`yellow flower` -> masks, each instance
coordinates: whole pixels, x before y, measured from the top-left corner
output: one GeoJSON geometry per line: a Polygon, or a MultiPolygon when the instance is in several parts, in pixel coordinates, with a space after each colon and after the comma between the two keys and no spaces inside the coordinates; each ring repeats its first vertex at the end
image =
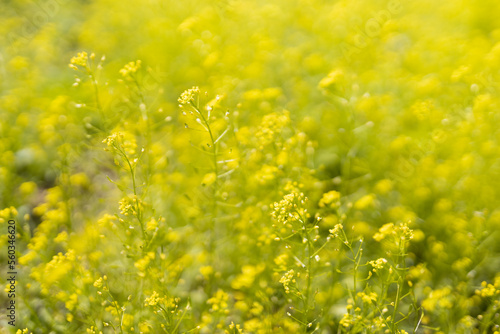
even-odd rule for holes
{"type": "Polygon", "coordinates": [[[393,186],[393,181],[392,181],[388,179],[382,179],[376,184],[374,190],[379,193],[382,194],[386,194],[390,192],[392,190],[393,186]]]}
{"type": "Polygon", "coordinates": [[[319,202],[319,207],[324,207],[337,208],[340,204],[340,193],[337,191],[332,190],[326,193],[324,193],[320,201],[319,202]]]}
{"type": "Polygon", "coordinates": [[[212,298],[208,299],[207,303],[211,305],[211,311],[215,312],[216,311],[224,311],[227,309],[228,305],[227,300],[228,302],[228,296],[223,290],[219,289],[212,298]]]}
{"type": "Polygon", "coordinates": [[[354,318],[349,313],[345,313],[340,321],[340,325],[345,328],[347,328],[354,324],[354,318]]]}
{"type": "Polygon", "coordinates": [[[101,277],[97,279],[93,284],[93,286],[99,288],[103,287],[103,278],[101,277]]]}
{"type": "Polygon", "coordinates": [[[157,229],[158,227],[158,222],[155,218],[151,218],[146,224],[146,230],[149,231],[153,231],[157,229]]]}
{"type": "Polygon", "coordinates": [[[343,230],[343,225],[341,224],[336,224],[333,229],[331,229],[330,228],[329,233],[335,237],[339,237],[339,233],[343,230]]]}
{"type": "Polygon", "coordinates": [[[195,97],[200,93],[200,91],[199,87],[194,86],[190,89],[188,89],[183,92],[178,99],[178,102],[181,104],[189,104],[189,103],[194,101],[195,97]]]}
{"type": "Polygon", "coordinates": [[[75,293],[71,294],[68,301],[66,301],[65,305],[68,310],[73,311],[75,307],[78,303],[78,295],[75,293]]]}
{"type": "Polygon", "coordinates": [[[378,296],[376,293],[372,292],[369,293],[359,292],[357,295],[362,301],[368,304],[372,304],[372,302],[376,302],[378,296]]]}
{"type": "Polygon", "coordinates": [[[0,210],[0,223],[2,223],[12,218],[15,218],[18,214],[17,210],[13,207],[11,205],[11,207],[0,210]]]}
{"type": "Polygon", "coordinates": [[[337,90],[341,89],[345,82],[345,78],[344,71],[341,69],[336,69],[331,72],[319,82],[318,86],[323,89],[328,89],[334,87],[336,91],[337,90]]]}
{"type": "Polygon", "coordinates": [[[279,174],[280,170],[278,167],[269,165],[264,165],[260,170],[256,172],[255,177],[258,181],[260,184],[264,185],[269,184],[274,180],[275,180],[277,175],[279,174]]]}
{"type": "Polygon", "coordinates": [[[375,199],[375,195],[373,194],[369,194],[362,197],[354,203],[354,208],[360,210],[364,210],[368,208],[373,207],[375,199]]]}
{"type": "Polygon", "coordinates": [[[272,144],[276,142],[276,137],[282,132],[283,128],[287,126],[290,122],[289,111],[284,111],[281,113],[275,112],[264,116],[258,131],[255,134],[255,136],[258,140],[262,148],[263,147],[272,144]]]}
{"type": "Polygon", "coordinates": [[[209,173],[205,174],[202,180],[201,184],[204,186],[208,186],[212,184],[216,181],[217,177],[216,173],[209,173]]]}
{"type": "Polygon", "coordinates": [[[122,141],[124,136],[122,132],[116,132],[114,133],[113,133],[101,142],[108,144],[107,145],[111,147],[112,147],[116,145],[118,145],[116,144],[122,141]]]}
{"type": "Polygon", "coordinates": [[[145,306],[154,306],[158,304],[159,302],[163,300],[163,298],[160,298],[159,294],[155,291],[154,290],[151,296],[146,298],[145,301],[145,306]]]}
{"type": "Polygon", "coordinates": [[[86,333],[91,334],[102,334],[102,331],[98,331],[97,333],[97,328],[93,326],[90,326],[92,327],[86,329],[86,333]]]}
{"type": "Polygon", "coordinates": [[[83,51],[78,53],[77,56],[75,56],[71,58],[69,66],[74,69],[77,70],[78,68],[76,65],[84,67],[87,67],[88,63],[88,57],[87,53],[83,51]]]}
{"type": "Polygon", "coordinates": [[[31,194],[34,193],[37,188],[37,184],[35,182],[29,181],[30,182],[25,182],[20,185],[19,188],[19,189],[22,194],[22,195],[26,196],[31,194]]]}
{"type": "Polygon", "coordinates": [[[32,332],[28,332],[30,331],[26,328],[22,330],[20,329],[19,328],[16,332],[16,334],[32,334],[32,332]]]}
{"type": "Polygon", "coordinates": [[[369,264],[373,267],[373,271],[376,272],[378,268],[379,269],[383,269],[383,268],[387,262],[388,261],[384,258],[380,258],[374,261],[369,261],[369,264]]]}
{"type": "Polygon", "coordinates": [[[137,145],[135,137],[131,133],[127,132],[114,132],[109,136],[102,141],[102,142],[107,144],[107,146],[114,150],[122,151],[123,152],[130,156],[136,154],[137,145]]]}
{"type": "Polygon", "coordinates": [[[475,293],[481,296],[482,297],[492,297],[496,295],[500,294],[500,290],[497,290],[493,284],[489,284],[485,281],[484,280],[481,284],[481,288],[476,290],[475,293]]]}
{"type": "Polygon", "coordinates": [[[134,62],[130,62],[123,67],[119,72],[122,76],[128,79],[132,78],[132,75],[136,73],[139,69],[141,66],[141,60],[138,60],[134,62]]]}
{"type": "Polygon", "coordinates": [[[54,242],[59,243],[60,243],[64,242],[68,240],[68,235],[66,231],[63,231],[57,235],[55,239],[54,237],[54,242]]]}
{"type": "Polygon", "coordinates": [[[243,333],[243,330],[242,330],[240,325],[238,324],[234,324],[234,322],[231,322],[230,326],[229,324],[229,329],[233,330],[230,332],[229,331],[225,331],[225,333],[229,333],[227,334],[231,333],[231,334],[236,332],[239,333],[243,333]]]}
{"type": "Polygon", "coordinates": [[[373,237],[373,239],[379,242],[388,236],[392,236],[396,238],[400,238],[402,240],[409,240],[413,238],[413,230],[408,227],[409,223],[402,223],[398,225],[394,225],[393,223],[387,223],[382,226],[379,230],[373,237]]]}
{"type": "Polygon", "coordinates": [[[279,281],[281,283],[282,283],[286,293],[290,293],[290,286],[291,282],[293,284],[296,282],[294,278],[295,271],[292,269],[287,272],[286,272],[284,276],[283,275],[279,281]]]}
{"type": "Polygon", "coordinates": [[[452,291],[450,287],[445,287],[441,289],[432,290],[428,295],[426,299],[422,301],[422,306],[431,312],[435,310],[438,306],[445,309],[451,309],[453,305],[451,298],[451,293],[452,291]]]}
{"type": "Polygon", "coordinates": [[[298,222],[301,222],[301,224],[305,224],[304,218],[305,219],[311,216],[307,212],[307,211],[304,207],[305,203],[309,200],[305,196],[299,189],[294,186],[289,184],[285,188],[286,191],[288,189],[292,191],[283,197],[281,201],[275,203],[270,207],[274,210],[271,214],[274,220],[282,224],[298,222]]]}
{"type": "Polygon", "coordinates": [[[214,273],[213,267],[211,266],[202,266],[200,269],[200,273],[202,274],[204,278],[208,280],[210,276],[214,273]]]}
{"type": "Polygon", "coordinates": [[[136,216],[142,205],[142,201],[141,200],[137,198],[138,197],[134,195],[131,197],[126,197],[122,198],[119,202],[119,206],[120,214],[124,215],[125,216],[130,216],[128,215],[136,216]]]}

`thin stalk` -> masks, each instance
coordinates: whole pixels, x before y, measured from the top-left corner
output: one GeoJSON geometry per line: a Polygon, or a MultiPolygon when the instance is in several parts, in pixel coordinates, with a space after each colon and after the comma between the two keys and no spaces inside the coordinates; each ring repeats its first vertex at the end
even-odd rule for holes
{"type": "Polygon", "coordinates": [[[99,110],[103,123],[105,131],[107,129],[106,125],[106,121],[103,108],[102,107],[100,100],[99,94],[98,83],[94,73],[87,65],[86,69],[89,76],[91,80],[94,91],[95,100],[97,109],[99,110]]]}
{"type": "MultiPolygon", "coordinates": [[[[395,303],[392,318],[392,324],[393,322],[392,330],[392,334],[396,333],[396,328],[397,322],[396,324],[395,317],[396,317],[400,299],[399,297],[402,291],[403,285],[403,276],[398,274],[399,275],[398,280],[397,287],[397,291],[395,303]]],[[[400,243],[400,254],[397,256],[399,257],[400,267],[403,269],[403,275],[406,269],[405,266],[404,255],[406,254],[404,242],[405,244],[405,241],[401,237],[399,241],[400,243]]]]}
{"type": "MultiPolygon", "coordinates": [[[[200,110],[199,107],[199,100],[196,107],[191,100],[191,105],[201,118],[209,134],[210,139],[211,143],[212,153],[212,157],[216,179],[219,174],[217,160],[217,144],[208,120],[200,110]]],[[[212,187],[212,217],[210,227],[209,226],[210,232],[209,249],[211,257],[214,249],[215,237],[215,224],[217,212],[217,203],[216,199],[217,189],[217,181],[215,181],[212,187]]]]}

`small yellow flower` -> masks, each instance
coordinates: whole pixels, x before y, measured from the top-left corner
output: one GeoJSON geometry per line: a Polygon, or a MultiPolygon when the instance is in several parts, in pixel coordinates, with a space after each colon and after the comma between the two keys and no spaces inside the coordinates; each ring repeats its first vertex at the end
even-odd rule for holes
{"type": "Polygon", "coordinates": [[[32,332],[28,332],[30,331],[26,328],[22,330],[20,329],[19,328],[16,332],[16,334],[32,334],[32,332]]]}
{"type": "Polygon", "coordinates": [[[340,69],[336,69],[331,72],[319,82],[318,86],[321,88],[325,89],[339,85],[341,86],[344,84],[345,78],[344,71],[340,69]]]}
{"type": "Polygon", "coordinates": [[[369,194],[362,197],[354,203],[354,208],[360,210],[364,210],[368,208],[373,207],[375,199],[375,195],[373,194],[369,194]]]}
{"type": "Polygon", "coordinates": [[[326,193],[324,193],[320,201],[319,202],[319,207],[323,208],[324,207],[336,208],[339,206],[340,202],[340,193],[337,191],[332,190],[326,193]]]}
{"type": "Polygon", "coordinates": [[[291,191],[289,194],[285,195],[281,201],[275,203],[270,207],[274,210],[271,214],[274,220],[284,225],[290,223],[300,222],[301,224],[305,224],[304,220],[310,217],[310,215],[304,207],[308,200],[306,196],[299,189],[289,183],[285,188],[285,190],[291,191]]]}
{"type": "Polygon", "coordinates": [[[493,284],[489,284],[485,281],[484,280],[481,284],[481,289],[478,289],[474,292],[477,294],[481,296],[482,297],[492,297],[498,294],[500,294],[500,290],[497,290],[493,284]]]}
{"type": "Polygon", "coordinates": [[[206,280],[207,279],[214,273],[213,267],[211,266],[203,266],[200,268],[200,272],[206,280]]]}
{"type": "Polygon", "coordinates": [[[141,60],[138,60],[134,62],[130,62],[123,67],[119,72],[123,77],[128,79],[132,78],[132,75],[136,73],[139,69],[141,66],[141,60]]]}
{"type": "Polygon", "coordinates": [[[362,301],[368,304],[371,304],[376,301],[378,296],[376,293],[372,292],[369,293],[359,292],[357,295],[362,301]]]}
{"type": "Polygon", "coordinates": [[[330,234],[334,236],[334,237],[338,237],[340,232],[343,230],[343,225],[341,224],[336,224],[333,229],[331,229],[329,230],[330,234]]]}
{"type": "Polygon", "coordinates": [[[158,304],[159,302],[163,300],[163,298],[160,298],[159,294],[155,291],[154,290],[151,296],[146,298],[145,301],[145,306],[154,306],[158,304]]]}
{"type": "Polygon", "coordinates": [[[77,64],[79,66],[85,67],[84,68],[88,66],[88,57],[87,53],[83,51],[78,53],[77,56],[72,57],[70,61],[69,67],[73,69],[78,70],[77,64]]]}
{"type": "Polygon", "coordinates": [[[224,311],[227,309],[228,305],[227,301],[229,297],[225,292],[220,289],[219,289],[212,298],[208,299],[207,303],[211,305],[211,311],[215,312],[216,311],[224,311]]]}
{"type": "Polygon", "coordinates": [[[103,278],[101,277],[97,279],[93,284],[93,286],[97,288],[101,288],[103,285],[103,278]]]}
{"type": "Polygon", "coordinates": [[[373,267],[373,271],[375,272],[379,269],[383,269],[383,268],[387,262],[388,261],[384,258],[380,258],[374,261],[369,261],[369,264],[373,267]]]}
{"type": "Polygon", "coordinates": [[[202,180],[201,184],[204,186],[208,186],[212,184],[216,181],[217,177],[216,173],[209,173],[205,174],[202,180]]]}
{"type": "Polygon", "coordinates": [[[119,202],[119,206],[120,214],[125,215],[123,216],[128,216],[130,215],[135,216],[138,214],[138,210],[141,208],[142,202],[141,200],[137,198],[138,197],[134,195],[131,197],[126,197],[122,198],[119,202]]]}
{"type": "Polygon", "coordinates": [[[148,231],[152,231],[156,230],[158,226],[158,222],[155,218],[151,218],[146,224],[146,230],[148,231]]]}
{"type": "Polygon", "coordinates": [[[188,89],[183,92],[178,99],[178,102],[181,104],[189,104],[189,103],[194,101],[195,97],[200,93],[200,91],[199,87],[194,86],[190,89],[188,89]]]}
{"type": "Polygon", "coordinates": [[[295,283],[295,279],[293,278],[295,273],[293,269],[292,269],[287,272],[286,272],[284,276],[282,276],[279,282],[282,283],[285,290],[285,293],[290,293],[290,283],[295,283]]]}
{"type": "Polygon", "coordinates": [[[258,131],[255,134],[255,136],[258,140],[262,148],[263,147],[275,143],[278,135],[282,132],[282,129],[286,127],[291,121],[288,110],[281,113],[274,112],[264,116],[258,131]]]}

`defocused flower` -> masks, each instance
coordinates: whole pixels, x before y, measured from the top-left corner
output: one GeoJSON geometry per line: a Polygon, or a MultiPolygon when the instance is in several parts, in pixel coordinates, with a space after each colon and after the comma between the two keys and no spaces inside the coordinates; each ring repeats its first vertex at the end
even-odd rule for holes
{"type": "Polygon", "coordinates": [[[331,191],[324,193],[319,203],[319,207],[325,207],[336,208],[339,206],[340,202],[340,193],[336,191],[331,191]]]}
{"type": "Polygon", "coordinates": [[[80,52],[77,54],[78,55],[71,58],[69,66],[74,69],[76,70],[78,69],[76,65],[86,68],[88,65],[88,57],[87,53],[83,51],[84,52],[80,52]]]}
{"type": "Polygon", "coordinates": [[[194,101],[195,97],[200,93],[200,89],[199,88],[194,86],[190,89],[185,90],[180,96],[177,101],[181,104],[188,104],[194,101]]]}
{"type": "Polygon", "coordinates": [[[129,78],[139,70],[141,66],[141,60],[138,60],[134,62],[130,62],[123,67],[119,72],[124,78],[129,78]]]}

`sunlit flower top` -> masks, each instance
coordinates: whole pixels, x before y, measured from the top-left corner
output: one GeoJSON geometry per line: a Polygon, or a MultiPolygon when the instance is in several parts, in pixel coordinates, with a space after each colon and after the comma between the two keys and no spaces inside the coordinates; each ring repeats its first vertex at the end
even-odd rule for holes
{"type": "Polygon", "coordinates": [[[188,104],[194,100],[196,96],[196,95],[200,93],[200,91],[199,87],[195,86],[194,86],[190,89],[188,89],[183,92],[178,99],[178,102],[182,104],[188,104]]]}
{"type": "Polygon", "coordinates": [[[127,78],[134,74],[138,71],[141,66],[141,60],[138,60],[134,62],[130,62],[123,67],[119,72],[123,77],[127,78]]]}
{"type": "Polygon", "coordinates": [[[70,61],[69,67],[75,69],[75,70],[78,69],[76,65],[83,66],[81,67],[86,67],[88,63],[88,56],[87,52],[83,51],[78,53],[77,56],[72,57],[70,61]]]}

